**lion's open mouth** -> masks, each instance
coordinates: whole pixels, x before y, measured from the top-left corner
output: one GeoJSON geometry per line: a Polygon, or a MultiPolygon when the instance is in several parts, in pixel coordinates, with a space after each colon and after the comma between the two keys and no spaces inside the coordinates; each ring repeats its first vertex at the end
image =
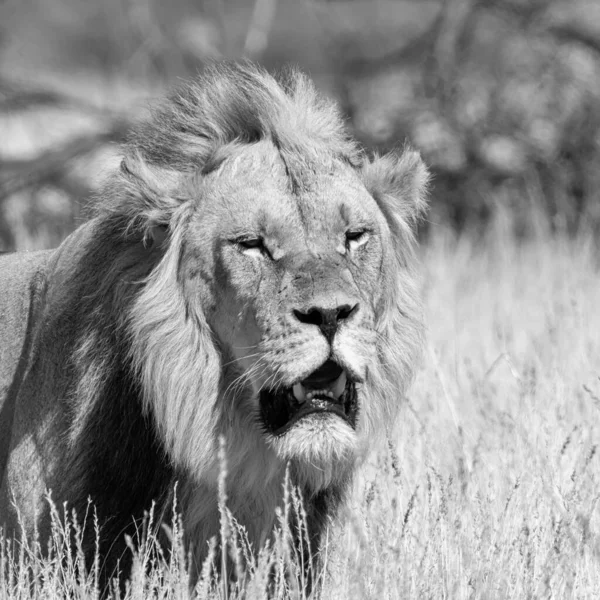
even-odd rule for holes
{"type": "Polygon", "coordinates": [[[306,378],[288,388],[262,391],[260,397],[260,404],[262,420],[269,432],[275,435],[282,435],[301,419],[311,414],[318,413],[332,413],[345,420],[351,427],[355,428],[357,409],[357,398],[356,385],[348,376],[345,370],[333,361],[329,360],[306,378]]]}

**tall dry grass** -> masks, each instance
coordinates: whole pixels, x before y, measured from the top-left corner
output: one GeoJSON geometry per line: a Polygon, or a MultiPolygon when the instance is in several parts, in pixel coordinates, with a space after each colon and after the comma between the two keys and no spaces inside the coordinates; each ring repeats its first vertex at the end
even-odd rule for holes
{"type": "MultiPolygon", "coordinates": [[[[581,234],[575,239],[540,232],[534,239],[517,243],[500,224],[484,240],[435,228],[423,252],[424,283],[429,335],[423,363],[392,438],[374,441],[374,454],[357,479],[353,498],[339,525],[331,530],[324,553],[325,571],[322,599],[377,598],[523,599],[528,598],[600,598],[600,467],[597,449],[600,438],[600,290],[598,249],[591,235],[581,234]]],[[[66,562],[58,557],[68,551],[58,534],[53,552],[44,560],[35,545],[4,542],[0,556],[0,598],[97,598],[93,573],[84,576],[77,565],[77,551],[66,562]]],[[[204,598],[266,598],[270,572],[293,568],[294,578],[277,577],[274,597],[302,598],[302,571],[285,544],[285,518],[282,514],[280,540],[243,571],[242,584],[228,588],[219,581],[218,569],[207,562],[196,590],[204,598]]],[[[148,538],[137,556],[129,598],[188,598],[188,577],[185,552],[160,552],[148,538]]],[[[243,553],[243,536],[225,509],[223,534],[243,553]]],[[[171,533],[176,546],[182,535],[176,524],[171,533]]],[[[295,510],[292,495],[287,506],[295,510]]]]}

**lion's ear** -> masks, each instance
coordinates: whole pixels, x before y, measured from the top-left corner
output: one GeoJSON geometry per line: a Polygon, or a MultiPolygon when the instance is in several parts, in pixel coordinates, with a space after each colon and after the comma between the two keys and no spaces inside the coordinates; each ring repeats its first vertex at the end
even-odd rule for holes
{"type": "Polygon", "coordinates": [[[149,246],[152,248],[162,247],[168,235],[168,226],[163,224],[154,224],[149,227],[148,233],[148,239],[150,242],[149,246]]]}
{"type": "Polygon", "coordinates": [[[400,155],[394,151],[383,156],[376,156],[364,164],[362,168],[363,180],[367,188],[377,201],[387,218],[391,217],[400,218],[412,226],[424,214],[427,208],[427,190],[429,178],[429,172],[418,152],[406,148],[400,155]]]}
{"type": "Polygon", "coordinates": [[[139,152],[132,151],[123,158],[113,185],[113,194],[118,204],[119,212],[129,217],[128,232],[141,233],[143,245],[147,248],[161,248],[169,236],[169,224],[185,202],[178,193],[181,178],[175,171],[147,162],[139,152]]]}

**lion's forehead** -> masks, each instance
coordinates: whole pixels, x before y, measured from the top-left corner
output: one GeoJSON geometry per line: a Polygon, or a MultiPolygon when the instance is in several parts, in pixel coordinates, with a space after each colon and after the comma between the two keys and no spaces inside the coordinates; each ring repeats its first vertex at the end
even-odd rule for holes
{"type": "MultiPolygon", "coordinates": [[[[325,152],[311,157],[298,153],[293,156],[281,154],[271,142],[263,141],[250,145],[242,145],[231,149],[218,168],[206,180],[217,200],[223,202],[226,209],[237,208],[254,209],[269,208],[274,212],[295,207],[309,214],[327,215],[342,202],[357,209],[374,208],[374,203],[370,205],[368,201],[370,197],[356,171],[343,161],[325,152]],[[294,163],[293,177],[288,163],[294,163]]],[[[271,213],[262,214],[263,219],[267,219],[271,213]]]]}
{"type": "Polygon", "coordinates": [[[376,203],[356,174],[346,169],[342,165],[335,169],[324,169],[320,172],[306,174],[306,184],[298,188],[294,187],[284,174],[276,170],[258,169],[251,173],[244,173],[232,178],[224,173],[222,178],[215,179],[207,191],[208,203],[204,202],[201,214],[205,218],[212,217],[215,227],[222,232],[230,228],[258,228],[266,234],[274,235],[281,233],[287,236],[291,230],[299,231],[303,229],[306,233],[327,234],[332,228],[339,229],[352,224],[352,221],[375,223],[381,218],[376,203]]]}
{"type": "Polygon", "coordinates": [[[345,227],[356,223],[376,221],[379,214],[376,203],[357,176],[340,169],[341,171],[323,174],[315,180],[315,185],[297,196],[298,208],[307,227],[318,232],[332,225],[345,227]]]}

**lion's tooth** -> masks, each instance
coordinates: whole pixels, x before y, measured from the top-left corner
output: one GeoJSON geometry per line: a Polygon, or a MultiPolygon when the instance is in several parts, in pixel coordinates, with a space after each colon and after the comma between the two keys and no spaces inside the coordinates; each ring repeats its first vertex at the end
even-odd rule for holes
{"type": "Polygon", "coordinates": [[[301,383],[297,383],[292,387],[293,394],[298,403],[304,403],[307,399],[307,397],[306,392],[304,387],[301,383]]]}
{"type": "Polygon", "coordinates": [[[337,399],[344,393],[346,385],[347,379],[346,373],[347,372],[343,371],[338,378],[334,383],[331,389],[333,396],[337,399]]]}

